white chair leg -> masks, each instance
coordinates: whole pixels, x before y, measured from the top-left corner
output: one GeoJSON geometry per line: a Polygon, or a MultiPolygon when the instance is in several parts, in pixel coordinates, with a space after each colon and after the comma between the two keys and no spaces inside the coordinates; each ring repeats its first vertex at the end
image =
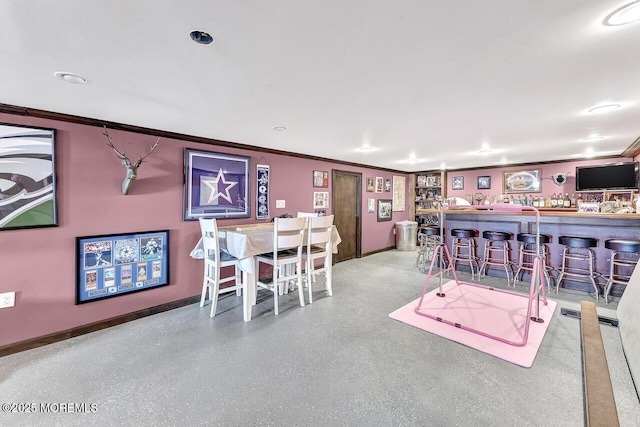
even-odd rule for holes
{"type": "Polygon", "coordinates": [[[206,279],[206,277],[203,281],[202,293],[201,294],[200,306],[201,308],[204,307],[204,303],[205,301],[206,295],[208,288],[208,283],[206,279]]]}
{"type": "Polygon", "coordinates": [[[325,269],[326,289],[327,291],[329,296],[332,296],[332,268],[331,264],[332,260],[328,257],[326,258],[325,259],[325,269]]]}
{"type": "Polygon", "coordinates": [[[306,264],[306,278],[308,290],[309,303],[311,304],[312,302],[312,287],[313,269],[312,271],[313,260],[309,259],[307,259],[306,264]]]}
{"type": "Polygon", "coordinates": [[[278,283],[278,277],[277,268],[274,266],[272,283],[274,296],[274,307],[275,315],[279,315],[279,297],[281,290],[281,288],[278,283]]]}
{"type": "Polygon", "coordinates": [[[214,288],[212,297],[211,302],[211,308],[210,317],[214,317],[216,313],[218,297],[219,295],[219,283],[215,283],[209,288],[214,288]]]}
{"type": "MultiPolygon", "coordinates": [[[[302,264],[298,262],[295,266],[297,274],[297,282],[299,297],[300,305],[303,306],[305,305],[303,293],[302,276],[302,264]]],[[[309,289],[311,289],[310,283],[309,285],[309,289]]],[[[292,264],[292,268],[294,267],[292,264]]]]}
{"type": "Polygon", "coordinates": [[[242,281],[241,274],[240,270],[237,265],[234,266],[235,277],[236,295],[241,297],[242,293],[242,281]]]}

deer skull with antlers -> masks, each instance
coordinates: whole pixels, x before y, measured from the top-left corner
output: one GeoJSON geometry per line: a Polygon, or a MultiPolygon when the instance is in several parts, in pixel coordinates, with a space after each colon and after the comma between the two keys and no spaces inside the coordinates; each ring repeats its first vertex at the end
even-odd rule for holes
{"type": "Polygon", "coordinates": [[[151,155],[159,144],[160,138],[151,146],[149,152],[145,155],[140,157],[136,162],[132,164],[127,156],[126,156],[124,151],[121,152],[113,146],[112,140],[107,130],[106,126],[104,126],[104,134],[108,140],[107,145],[114,150],[120,160],[127,170],[127,174],[122,184],[122,194],[127,195],[132,182],[137,178],[137,169],[149,155],[151,155]]]}

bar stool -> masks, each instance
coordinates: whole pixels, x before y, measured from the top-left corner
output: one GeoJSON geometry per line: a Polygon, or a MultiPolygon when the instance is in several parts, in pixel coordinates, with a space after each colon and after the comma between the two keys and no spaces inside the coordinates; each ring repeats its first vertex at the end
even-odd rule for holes
{"type": "Polygon", "coordinates": [[[605,248],[612,250],[610,261],[610,269],[604,291],[605,301],[608,304],[608,298],[612,285],[619,284],[626,286],[634,269],[638,262],[640,255],[640,240],[614,239],[605,240],[605,248]]]}
{"type": "MultiPolygon", "coordinates": [[[[514,276],[514,285],[522,271],[529,271],[532,275],[535,257],[537,256],[536,245],[536,234],[532,233],[517,233],[517,239],[520,243],[518,261],[518,268],[514,276]]],[[[547,260],[548,254],[546,246],[551,240],[551,236],[546,234],[540,234],[539,245],[540,243],[540,254],[542,258],[542,268],[547,284],[547,289],[550,290],[551,286],[551,280],[548,269],[547,260]]]]}
{"type": "Polygon", "coordinates": [[[440,242],[440,227],[433,225],[420,227],[418,235],[419,243],[419,250],[416,262],[416,265],[421,272],[428,272],[428,264],[431,260],[435,252],[435,249],[440,242]]]}
{"type": "Polygon", "coordinates": [[[491,266],[499,266],[505,269],[508,286],[511,282],[511,277],[513,273],[509,261],[509,244],[508,242],[511,238],[511,233],[496,231],[484,231],[482,235],[485,240],[483,258],[479,273],[479,277],[484,277],[488,268],[491,266]]]}
{"type": "Polygon", "coordinates": [[[476,257],[475,244],[476,231],[472,229],[451,229],[452,242],[451,261],[451,266],[454,270],[458,261],[469,264],[471,271],[472,280],[475,276],[477,270],[478,272],[478,265],[476,257]]]}
{"type": "Polygon", "coordinates": [[[596,302],[599,298],[599,291],[595,279],[595,273],[594,269],[595,259],[595,254],[591,248],[597,246],[597,239],[593,238],[569,236],[561,236],[558,243],[565,245],[562,255],[562,266],[556,282],[556,295],[562,281],[566,275],[584,281],[589,280],[594,287],[596,302]],[[577,264],[587,262],[587,267],[577,264]],[[574,265],[569,265],[569,261],[574,261],[574,265]]]}

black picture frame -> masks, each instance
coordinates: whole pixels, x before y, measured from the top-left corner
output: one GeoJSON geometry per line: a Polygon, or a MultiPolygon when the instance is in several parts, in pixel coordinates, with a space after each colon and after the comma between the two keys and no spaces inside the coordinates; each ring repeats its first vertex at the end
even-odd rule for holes
{"type": "Polygon", "coordinates": [[[183,203],[183,220],[197,220],[202,217],[222,219],[227,218],[246,218],[251,216],[250,207],[250,179],[251,161],[250,157],[225,154],[185,148],[184,156],[185,176],[185,181],[183,203]]]}
{"type": "Polygon", "coordinates": [[[56,174],[55,161],[55,129],[0,123],[0,230],[57,226],[56,174]]]}
{"type": "Polygon", "coordinates": [[[477,181],[477,189],[490,189],[491,187],[491,176],[478,176],[477,181]]]}
{"type": "Polygon", "coordinates": [[[392,199],[377,199],[377,222],[391,221],[392,217],[392,199]]]}
{"type": "Polygon", "coordinates": [[[452,189],[455,190],[463,190],[464,188],[464,177],[462,176],[454,176],[456,177],[452,177],[452,189]]]}
{"type": "Polygon", "coordinates": [[[324,171],[314,170],[313,173],[313,187],[316,188],[328,188],[328,171],[324,171]]]}
{"type": "Polygon", "coordinates": [[[169,230],[140,232],[76,237],[76,305],[169,285],[169,230]]]}

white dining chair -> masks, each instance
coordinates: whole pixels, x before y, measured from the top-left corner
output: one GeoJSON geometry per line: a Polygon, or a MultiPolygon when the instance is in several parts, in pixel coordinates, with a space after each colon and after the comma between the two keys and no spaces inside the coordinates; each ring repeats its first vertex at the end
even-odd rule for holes
{"type": "Polygon", "coordinates": [[[211,308],[210,317],[214,317],[216,313],[217,303],[218,297],[220,293],[232,292],[235,291],[237,295],[241,295],[242,285],[238,263],[238,259],[220,250],[218,229],[216,219],[211,219],[199,218],[204,252],[204,267],[203,284],[200,303],[200,307],[204,307],[207,291],[211,302],[211,308]],[[225,267],[233,267],[234,271],[234,275],[224,278],[220,278],[220,270],[225,267]],[[234,281],[234,285],[220,289],[220,284],[229,282],[234,281]]]}
{"type": "Polygon", "coordinates": [[[298,212],[297,215],[298,218],[303,217],[317,217],[319,216],[318,213],[314,212],[298,212]]]}
{"type": "Polygon", "coordinates": [[[307,282],[309,303],[312,303],[312,282],[315,282],[316,274],[325,273],[326,290],[329,296],[332,296],[332,231],[334,215],[309,218],[309,222],[307,236],[303,253],[303,260],[305,268],[306,284],[307,282]],[[323,259],[323,263],[322,267],[316,266],[316,260],[323,259]]]}
{"type": "Polygon", "coordinates": [[[300,305],[304,307],[304,300],[302,286],[302,250],[304,243],[304,235],[307,225],[308,217],[299,218],[274,218],[274,236],[273,252],[256,256],[256,291],[260,288],[273,292],[275,316],[279,314],[279,296],[288,285],[290,281],[295,281],[298,289],[300,305]],[[259,278],[260,263],[272,265],[272,276],[268,278],[259,278]]]}

